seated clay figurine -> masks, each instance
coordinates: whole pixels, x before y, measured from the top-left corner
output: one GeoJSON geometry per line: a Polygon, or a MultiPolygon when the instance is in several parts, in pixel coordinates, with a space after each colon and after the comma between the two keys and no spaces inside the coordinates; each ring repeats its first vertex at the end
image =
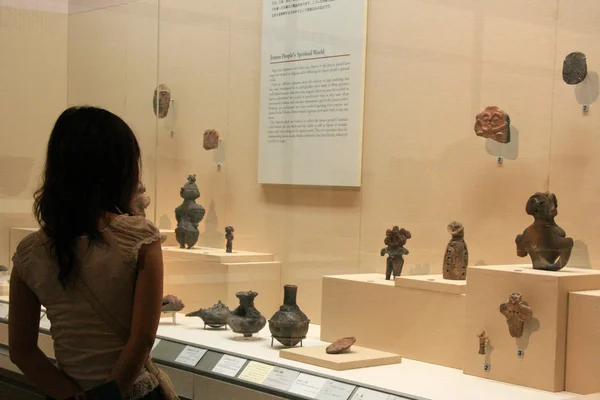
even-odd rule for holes
{"type": "Polygon", "coordinates": [[[386,236],[383,242],[388,246],[380,251],[381,257],[388,253],[388,257],[386,261],[386,280],[390,280],[392,273],[394,277],[402,275],[401,274],[404,263],[403,255],[408,255],[409,251],[403,247],[406,243],[407,239],[411,239],[411,233],[407,230],[403,228],[399,230],[398,226],[394,226],[393,228],[386,231],[386,236]]]}
{"type": "Polygon", "coordinates": [[[557,214],[557,199],[555,195],[551,193],[542,193],[538,192],[529,198],[526,207],[526,212],[534,217],[534,222],[516,237],[517,255],[521,257],[530,256],[533,264],[533,268],[542,270],[557,271],[565,267],[569,259],[573,245],[573,239],[566,236],[565,231],[556,224],[554,220],[557,214]]]}
{"type": "Polygon", "coordinates": [[[482,137],[491,139],[501,143],[510,143],[510,118],[508,114],[495,106],[489,106],[476,116],[476,122],[474,128],[476,135],[482,137]]]}

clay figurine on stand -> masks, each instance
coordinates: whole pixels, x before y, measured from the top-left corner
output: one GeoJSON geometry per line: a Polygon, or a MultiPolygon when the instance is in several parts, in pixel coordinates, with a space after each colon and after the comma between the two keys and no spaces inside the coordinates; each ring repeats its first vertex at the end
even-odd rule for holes
{"type": "Polygon", "coordinates": [[[486,335],[485,331],[483,331],[478,335],[479,341],[479,353],[477,354],[484,355],[486,354],[486,345],[490,344],[489,343],[489,339],[486,335]]]}
{"type": "Polygon", "coordinates": [[[381,250],[381,256],[388,255],[386,263],[386,280],[390,280],[392,273],[394,277],[402,275],[401,274],[404,263],[403,255],[408,255],[409,251],[403,247],[406,243],[407,240],[411,238],[411,233],[403,228],[399,230],[398,226],[395,226],[391,229],[387,229],[384,241],[387,247],[381,250]]]}
{"type": "Polygon", "coordinates": [[[162,305],[161,312],[165,314],[171,314],[172,319],[174,325],[176,322],[176,312],[181,311],[184,307],[183,302],[174,295],[165,295],[162,300],[162,305]]]}
{"type": "Polygon", "coordinates": [[[516,237],[517,255],[521,257],[530,256],[534,269],[553,271],[557,271],[566,266],[569,260],[574,243],[572,238],[566,237],[565,231],[556,224],[554,219],[557,215],[557,209],[558,205],[556,195],[549,193],[542,193],[538,192],[529,198],[526,207],[526,213],[534,217],[534,222],[516,237]]]}
{"type": "Polygon", "coordinates": [[[331,344],[326,348],[326,354],[338,354],[349,351],[352,345],[354,345],[356,341],[356,337],[346,337],[337,340],[331,344]]]}
{"type": "MultiPolygon", "coordinates": [[[[149,206],[151,202],[150,196],[146,194],[146,189],[144,185],[140,183],[134,194],[133,199],[131,203],[131,208],[133,216],[134,215],[142,216],[146,217],[146,210],[149,206]]],[[[161,234],[161,243],[165,243],[167,236],[161,234]]]]}
{"type": "Polygon", "coordinates": [[[178,224],[175,230],[176,238],[181,248],[185,248],[185,244],[189,250],[196,244],[199,236],[198,225],[202,220],[205,214],[205,209],[200,205],[196,204],[195,200],[200,197],[200,193],[196,183],[196,175],[189,175],[187,183],[180,189],[180,195],[184,200],[182,204],[175,209],[175,214],[178,224]]]}
{"type": "Polygon", "coordinates": [[[240,304],[231,314],[228,320],[228,324],[235,333],[243,334],[244,338],[252,337],[252,335],[260,331],[266,324],[266,318],[254,307],[254,300],[258,293],[253,291],[249,291],[245,292],[237,292],[235,296],[239,298],[240,304]]]}
{"type": "Polygon", "coordinates": [[[476,135],[482,137],[491,139],[500,143],[504,143],[505,144],[510,142],[510,118],[508,114],[495,106],[489,106],[476,116],[476,122],[474,128],[476,135]]]}
{"type": "Polygon", "coordinates": [[[510,335],[515,338],[520,338],[523,334],[524,326],[524,322],[528,319],[532,317],[533,313],[527,302],[523,301],[521,293],[515,292],[510,295],[508,302],[501,304],[499,310],[506,318],[509,329],[510,335]]]}
{"type": "Polygon", "coordinates": [[[449,224],[447,228],[452,237],[449,243],[448,243],[444,257],[443,270],[443,278],[450,280],[466,280],[468,261],[468,253],[467,246],[464,239],[464,227],[461,223],[454,221],[449,224]]]}
{"type": "Polygon", "coordinates": [[[224,326],[226,330],[227,329],[226,325],[231,314],[231,310],[219,300],[217,304],[209,308],[204,309],[200,309],[196,311],[186,314],[186,317],[199,317],[203,320],[204,324],[204,330],[208,326],[215,329],[220,328],[224,326]]]}
{"type": "Polygon", "coordinates": [[[586,54],[579,52],[572,52],[566,56],[563,63],[563,67],[562,74],[564,82],[570,85],[575,85],[581,83],[586,77],[588,72],[587,65],[586,54]]]}
{"type": "MultiPolygon", "coordinates": [[[[309,328],[310,321],[306,315],[301,311],[296,301],[298,287],[294,285],[284,285],[284,303],[276,313],[271,318],[268,322],[272,337],[285,346],[292,347],[300,343],[302,346],[302,340],[305,339],[309,328]]],[[[273,339],[270,345],[273,346],[273,339]]]]}
{"type": "Polygon", "coordinates": [[[234,234],[234,227],[232,226],[227,226],[225,229],[226,235],[225,233],[226,243],[226,252],[228,253],[232,253],[232,245],[234,237],[233,232],[234,234]]]}
{"type": "Polygon", "coordinates": [[[204,132],[203,143],[203,147],[205,150],[209,150],[216,149],[219,147],[219,142],[220,136],[219,132],[213,129],[209,129],[204,132]]]}
{"type": "Polygon", "coordinates": [[[160,119],[165,118],[167,115],[170,107],[171,99],[171,91],[167,85],[161,84],[155,89],[153,99],[153,104],[154,114],[160,119]]]}

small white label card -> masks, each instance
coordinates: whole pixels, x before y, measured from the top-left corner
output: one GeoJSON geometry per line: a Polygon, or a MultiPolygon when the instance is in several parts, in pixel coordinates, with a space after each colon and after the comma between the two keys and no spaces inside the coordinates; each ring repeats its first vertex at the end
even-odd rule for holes
{"type": "Polygon", "coordinates": [[[155,340],[152,347],[151,351],[155,351],[154,350],[156,347],[161,341],[161,339],[155,338],[155,340]]]}
{"type": "Polygon", "coordinates": [[[41,328],[49,330],[51,325],[47,315],[45,312],[41,314],[40,323],[39,325],[41,328]]]}
{"type": "Polygon", "coordinates": [[[184,365],[195,367],[207,351],[207,350],[194,347],[190,346],[186,346],[176,359],[175,358],[174,362],[184,365]]]}
{"type": "Polygon", "coordinates": [[[327,381],[327,379],[314,376],[303,373],[301,373],[292,385],[289,392],[311,398],[315,399],[317,395],[325,385],[327,381]]]}
{"type": "Polygon", "coordinates": [[[300,373],[296,371],[285,369],[276,366],[263,383],[266,386],[281,390],[286,391],[290,388],[300,373]]]}
{"type": "Polygon", "coordinates": [[[394,397],[384,393],[374,391],[369,389],[363,388],[359,388],[356,392],[352,397],[351,400],[388,400],[394,397]]]}
{"type": "Polygon", "coordinates": [[[275,367],[270,365],[254,361],[250,361],[238,377],[240,379],[250,382],[258,384],[263,384],[275,367]]]}
{"type": "Polygon", "coordinates": [[[213,372],[232,377],[236,375],[243,366],[247,360],[243,358],[227,355],[223,355],[220,360],[212,370],[213,372]]]}
{"type": "Polygon", "coordinates": [[[317,396],[317,400],[347,400],[350,396],[355,388],[356,386],[330,380],[329,379],[317,396]]]}
{"type": "Polygon", "coordinates": [[[7,319],[8,319],[9,309],[9,304],[5,303],[0,303],[0,318],[7,319]]]}

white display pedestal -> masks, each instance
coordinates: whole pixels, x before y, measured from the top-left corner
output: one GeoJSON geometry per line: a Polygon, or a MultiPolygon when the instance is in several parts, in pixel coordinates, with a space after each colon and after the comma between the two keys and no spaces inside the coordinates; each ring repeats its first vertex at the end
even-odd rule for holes
{"type": "Polygon", "coordinates": [[[357,346],[353,346],[349,351],[339,354],[326,354],[327,345],[323,346],[318,346],[304,347],[284,349],[280,350],[280,357],[287,359],[309,364],[338,371],[386,365],[397,364],[402,362],[402,356],[390,353],[357,346]]]}
{"type": "Polygon", "coordinates": [[[566,268],[556,272],[535,270],[528,266],[493,266],[469,267],[468,278],[464,373],[481,377],[554,392],[565,390],[565,372],[568,296],[569,292],[596,289],[600,289],[600,271],[566,268]],[[533,311],[533,317],[526,321],[523,337],[517,339],[510,336],[506,319],[499,311],[500,305],[508,301],[509,297],[512,292],[520,292],[533,311]],[[478,354],[479,344],[477,336],[484,329],[490,340],[485,357],[478,354]],[[489,370],[485,370],[484,363],[489,364],[489,370]]]}
{"type": "Polygon", "coordinates": [[[435,275],[423,278],[407,277],[400,277],[393,281],[386,281],[384,274],[350,275],[327,276],[323,278],[323,290],[321,340],[331,342],[343,337],[352,336],[357,338],[356,345],[399,354],[406,358],[456,368],[462,369],[464,355],[465,295],[458,293],[456,281],[444,281],[435,275]]]}

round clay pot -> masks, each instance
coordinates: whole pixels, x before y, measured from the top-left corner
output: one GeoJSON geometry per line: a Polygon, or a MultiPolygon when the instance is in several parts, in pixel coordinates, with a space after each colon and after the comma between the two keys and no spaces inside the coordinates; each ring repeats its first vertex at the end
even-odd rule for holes
{"type": "Polygon", "coordinates": [[[244,337],[250,337],[266,326],[266,319],[254,306],[254,299],[258,294],[257,292],[249,291],[247,292],[237,292],[236,295],[240,301],[240,305],[232,312],[228,320],[228,324],[235,333],[239,333],[244,335],[244,337]]]}
{"type": "Polygon", "coordinates": [[[272,317],[269,321],[269,328],[273,337],[284,346],[292,347],[298,344],[305,338],[309,328],[310,321],[306,315],[301,311],[296,302],[297,292],[297,286],[293,285],[284,285],[284,303],[276,313],[272,317]]]}

